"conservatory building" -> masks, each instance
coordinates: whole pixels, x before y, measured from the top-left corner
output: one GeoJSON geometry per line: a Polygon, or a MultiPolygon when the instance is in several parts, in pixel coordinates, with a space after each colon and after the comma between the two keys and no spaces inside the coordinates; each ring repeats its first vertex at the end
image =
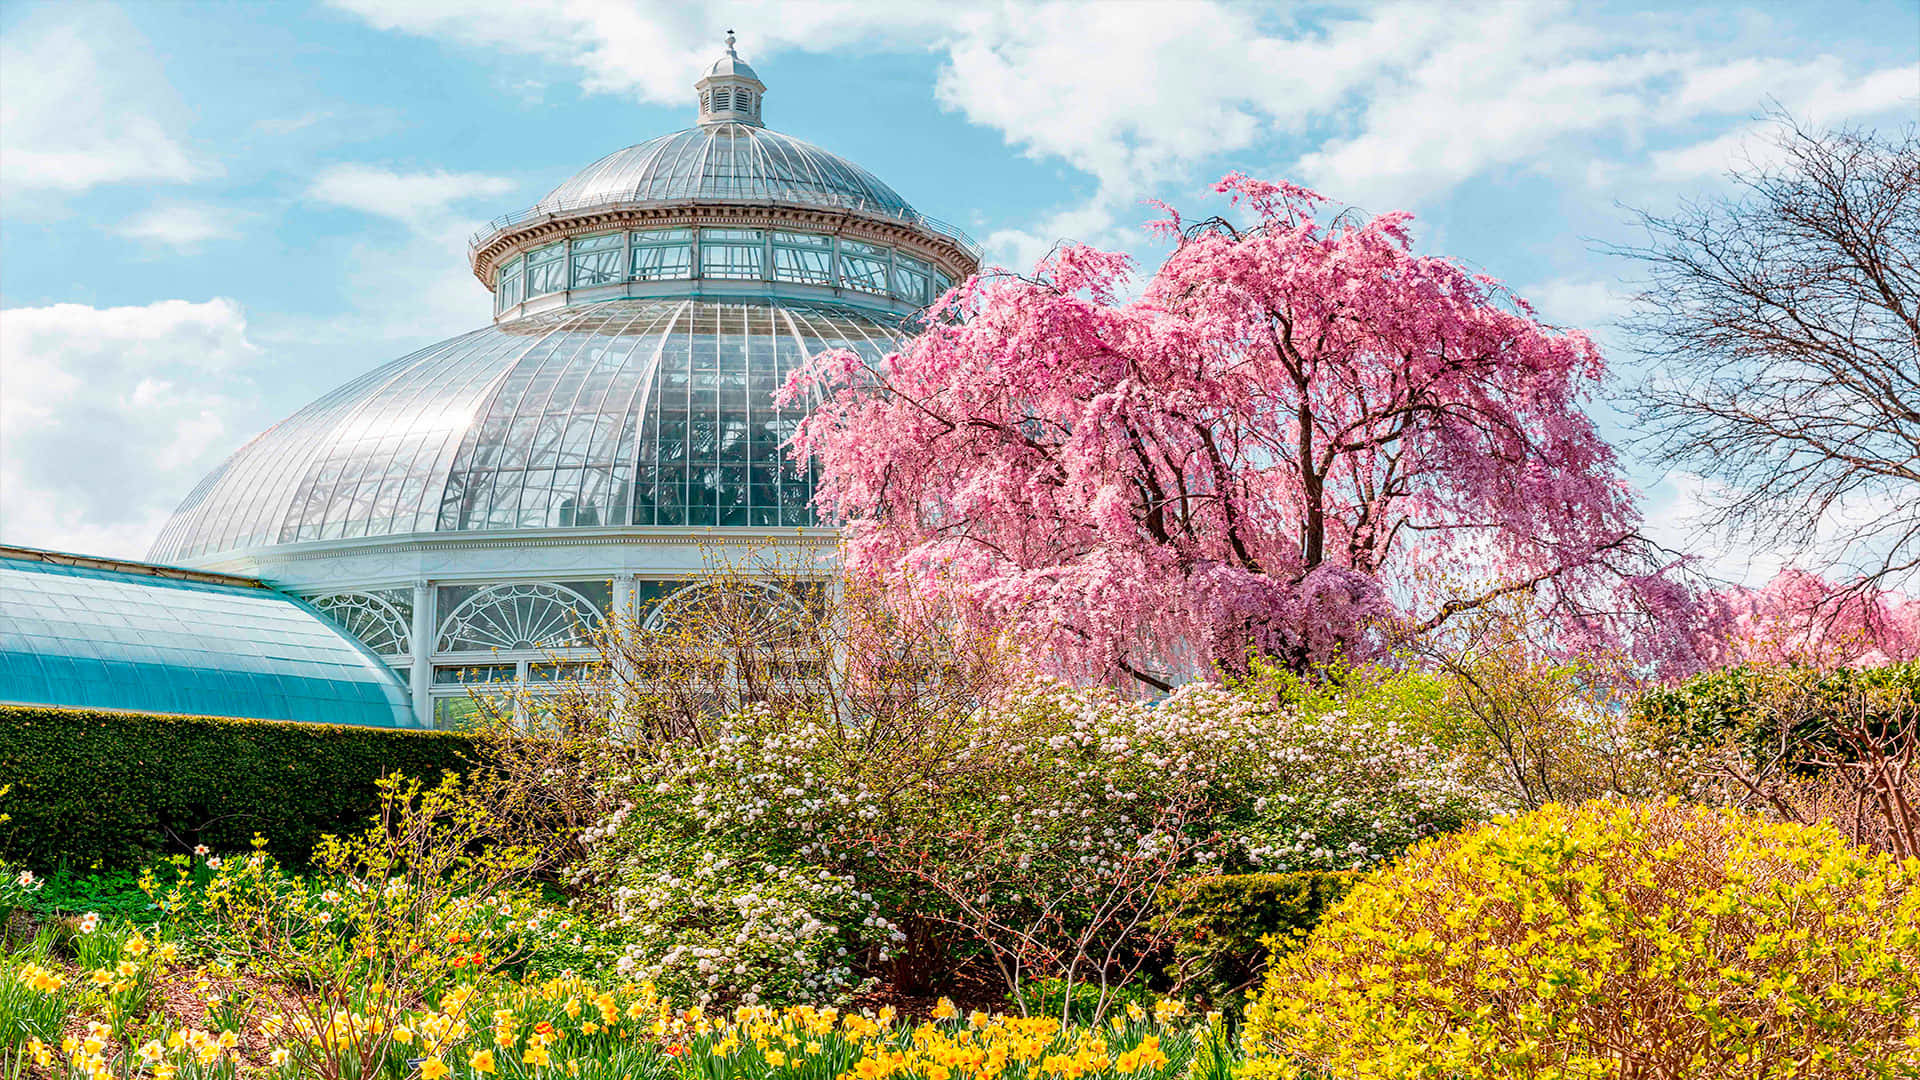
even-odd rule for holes
{"type": "Polygon", "coordinates": [[[493,296],[493,323],[372,369],[312,403],[247,443],[191,490],[153,546],[150,561],[266,581],[324,613],[392,668],[409,688],[417,724],[452,723],[470,708],[475,683],[537,687],[576,671],[595,627],[668,609],[720,547],[771,544],[799,553],[830,554],[833,533],[813,527],[811,472],[784,452],[806,403],[776,408],[772,395],[793,369],[822,350],[847,348],[872,361],[897,347],[927,303],[978,267],[978,248],[960,231],[920,214],[871,171],[762,124],[765,86],[727,38],[727,49],[696,84],[698,124],[617,151],[586,167],[527,210],[497,219],[471,241],[470,269],[493,296]]]}

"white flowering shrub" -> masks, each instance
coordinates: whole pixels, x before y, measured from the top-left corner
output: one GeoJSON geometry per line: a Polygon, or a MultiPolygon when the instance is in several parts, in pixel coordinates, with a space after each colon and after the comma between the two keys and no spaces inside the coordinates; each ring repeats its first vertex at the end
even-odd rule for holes
{"type": "Polygon", "coordinates": [[[1352,692],[1307,692],[1288,676],[1264,671],[1237,685],[1190,685],[1153,704],[1043,681],[1020,686],[994,707],[928,720],[913,731],[751,709],[712,724],[699,738],[659,746],[620,783],[616,809],[582,837],[591,855],[579,869],[627,936],[626,968],[703,1000],[844,997],[884,968],[896,985],[914,979],[902,966],[905,942],[947,937],[926,963],[953,964],[1010,938],[999,965],[1025,975],[1069,975],[1092,949],[1107,957],[1144,955],[1127,941],[1150,930],[1145,916],[1160,883],[1185,872],[1365,868],[1391,857],[1415,841],[1479,816],[1483,808],[1409,716],[1394,676],[1382,675],[1352,692]]]}
{"type": "MultiPolygon", "coordinates": [[[[754,794],[776,779],[760,771],[782,744],[773,718],[760,710],[719,721],[704,741],[668,744],[648,766],[622,778],[618,808],[580,836],[588,856],[573,872],[607,907],[613,932],[625,940],[618,970],[698,1002],[843,1001],[871,985],[870,967],[885,960],[900,935],[873,894],[863,889],[858,876],[805,841],[805,830],[766,824],[771,802],[754,794]]],[[[777,797],[790,808],[802,803],[810,782],[802,769],[777,797]]]]}

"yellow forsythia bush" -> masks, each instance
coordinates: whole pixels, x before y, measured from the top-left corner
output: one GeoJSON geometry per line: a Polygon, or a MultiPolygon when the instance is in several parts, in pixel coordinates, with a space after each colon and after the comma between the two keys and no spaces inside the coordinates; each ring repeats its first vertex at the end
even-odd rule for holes
{"type": "Polygon", "coordinates": [[[1594,803],[1572,808],[1557,805],[1422,844],[1361,884],[1326,917],[1302,949],[1274,963],[1243,1032],[1256,1072],[1329,1078],[1686,1078],[1690,1080],[1920,1076],[1920,860],[1898,861],[1847,843],[1834,828],[1783,825],[1695,806],[1594,803]]]}

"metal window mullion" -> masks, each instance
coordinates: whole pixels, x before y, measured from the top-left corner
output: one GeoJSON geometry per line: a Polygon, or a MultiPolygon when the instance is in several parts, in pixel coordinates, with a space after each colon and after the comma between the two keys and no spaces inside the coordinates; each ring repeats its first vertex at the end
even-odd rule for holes
{"type": "MultiPolygon", "coordinates": [[[[517,489],[512,515],[514,528],[521,528],[524,514],[529,508],[531,480],[538,439],[543,425],[553,414],[554,396],[566,374],[594,338],[591,330],[580,331],[581,325],[591,320],[592,316],[577,316],[569,322],[569,334],[579,331],[580,340],[576,342],[560,341],[547,359],[529,378],[529,390],[533,389],[541,378],[551,373],[551,380],[544,396],[530,412],[527,406],[531,404],[530,395],[523,395],[521,406],[516,409],[515,422],[524,417],[531,421],[529,439],[520,462],[522,477],[517,489]],[[573,352],[565,353],[566,344],[574,344],[573,352]]],[[[542,511],[542,522],[550,520],[554,486],[551,482],[543,486],[547,502],[542,511]]],[[[564,427],[560,436],[564,440],[564,427]]],[[[510,421],[509,432],[514,427],[510,421]]]]}
{"type": "MultiPolygon", "coordinates": [[[[633,422],[633,473],[628,482],[637,483],[642,470],[651,468],[657,489],[659,478],[659,423],[656,416],[654,426],[655,451],[650,462],[646,459],[646,427],[648,410],[657,407],[654,397],[654,385],[658,381],[660,360],[676,321],[693,301],[682,301],[670,306],[663,316],[657,316],[647,329],[649,335],[664,324],[649,356],[645,357],[625,414],[633,422]]],[[[637,503],[629,496],[626,524],[654,524],[658,522],[639,523],[635,517],[637,503]]],[[[613,454],[618,455],[625,432],[624,426],[615,437],[613,454]]],[[[658,498],[653,502],[657,512],[658,498]]]]}
{"type": "MultiPolygon", "coordinates": [[[[597,431],[600,419],[605,416],[605,401],[611,396],[619,371],[625,368],[624,356],[631,355],[634,346],[627,334],[641,317],[638,311],[627,312],[625,323],[608,335],[613,342],[625,342],[627,348],[619,365],[607,373],[597,398],[592,401],[592,430],[597,431]]],[[[588,479],[594,467],[594,441],[592,436],[581,450],[572,493],[575,505],[575,526],[585,498],[588,479]]],[[[570,403],[566,418],[570,421],[581,416],[591,380],[583,378],[570,403]]],[[[609,497],[615,491],[616,463],[609,454],[606,463],[609,497]]],[[[549,499],[549,521],[553,513],[552,497],[561,493],[557,479],[549,499]]],[[[570,424],[561,428],[563,449],[570,424]]],[[[600,516],[596,505],[596,520],[600,516]]],[[[609,520],[599,524],[613,524],[609,520]]]]}
{"type": "MultiPolygon", "coordinates": [[[[488,476],[488,494],[484,504],[472,497],[471,478],[475,449],[467,444],[468,437],[477,441],[502,387],[530,352],[555,334],[564,331],[565,321],[557,321],[546,332],[535,337],[516,353],[508,351],[511,358],[494,373],[479,393],[471,420],[455,445],[444,470],[439,470],[436,457],[436,472],[441,480],[437,497],[436,527],[441,528],[446,515],[445,492],[462,460],[466,461],[469,481],[466,516],[470,522],[472,509],[483,505],[491,509],[494,477],[488,476]]],[[[463,529],[457,513],[449,531],[463,529]]],[[[423,506],[427,494],[423,491],[423,506]]]]}

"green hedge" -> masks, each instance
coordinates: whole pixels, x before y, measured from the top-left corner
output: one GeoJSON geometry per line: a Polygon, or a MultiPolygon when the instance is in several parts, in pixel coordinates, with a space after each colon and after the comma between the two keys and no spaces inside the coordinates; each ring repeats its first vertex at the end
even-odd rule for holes
{"type": "Polygon", "coordinates": [[[374,781],[389,771],[429,777],[468,767],[474,744],[467,737],[445,733],[340,725],[155,715],[0,705],[0,785],[12,784],[0,807],[13,820],[0,826],[0,853],[42,872],[64,865],[75,870],[125,868],[158,854],[185,853],[200,843],[222,852],[246,850],[256,832],[265,836],[277,858],[303,863],[318,837],[362,826],[374,806],[374,781]]]}
{"type": "Polygon", "coordinates": [[[1821,714],[1845,707],[1849,700],[1863,694],[1880,696],[1888,711],[1881,722],[1899,720],[1897,712],[1920,700],[1920,662],[1909,662],[1865,669],[1818,669],[1795,666],[1738,665],[1698,675],[1678,685],[1646,691],[1635,700],[1632,710],[1639,718],[1651,722],[1683,744],[1715,743],[1729,736],[1744,740],[1755,755],[1776,741],[1777,727],[1769,708],[1785,694],[1794,699],[1800,719],[1795,737],[1839,749],[1820,721],[1821,714]]]}
{"type": "Polygon", "coordinates": [[[1158,902],[1173,940],[1174,966],[1169,975],[1220,1007],[1238,1010],[1247,991],[1257,985],[1270,954],[1268,939],[1284,947],[1305,937],[1327,911],[1343,899],[1362,875],[1355,872],[1308,872],[1203,876],[1187,879],[1163,890],[1158,902]]]}

